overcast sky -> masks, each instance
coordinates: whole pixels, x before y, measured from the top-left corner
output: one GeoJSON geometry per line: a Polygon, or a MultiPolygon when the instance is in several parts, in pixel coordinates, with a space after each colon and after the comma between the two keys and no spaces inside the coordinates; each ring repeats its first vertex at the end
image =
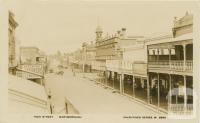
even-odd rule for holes
{"type": "Polygon", "coordinates": [[[63,52],[68,52],[73,51],[81,47],[81,42],[89,42],[95,40],[95,30],[98,24],[103,28],[104,35],[109,34],[113,34],[124,26],[127,30],[127,35],[133,36],[138,35],[148,36],[160,33],[171,33],[171,29],[173,24],[173,20],[175,16],[180,17],[184,16],[185,12],[194,13],[194,9],[196,6],[196,2],[127,2],[88,2],[84,1],[80,2],[75,2],[63,0],[11,0],[6,3],[8,7],[15,15],[16,20],[19,25],[16,31],[16,36],[17,38],[23,46],[36,46],[47,53],[53,53],[59,50],[63,52]]]}

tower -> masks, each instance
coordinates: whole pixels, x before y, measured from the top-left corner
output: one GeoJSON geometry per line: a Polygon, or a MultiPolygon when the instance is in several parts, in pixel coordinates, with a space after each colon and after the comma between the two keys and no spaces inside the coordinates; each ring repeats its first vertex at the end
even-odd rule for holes
{"type": "Polygon", "coordinates": [[[99,25],[96,29],[96,42],[100,41],[102,38],[102,34],[103,32],[101,27],[99,25]]]}

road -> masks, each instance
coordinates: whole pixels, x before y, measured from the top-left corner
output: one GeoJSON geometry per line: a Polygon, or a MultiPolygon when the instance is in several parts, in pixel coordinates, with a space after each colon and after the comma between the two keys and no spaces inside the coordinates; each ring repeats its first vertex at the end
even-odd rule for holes
{"type": "Polygon", "coordinates": [[[156,112],[144,106],[144,105],[134,101],[127,97],[121,95],[117,93],[112,93],[112,90],[106,89],[99,85],[95,84],[96,83],[85,78],[82,78],[81,75],[76,74],[76,76],[73,76],[73,73],[69,70],[68,69],[64,71],[64,75],[57,75],[53,73],[49,74],[46,75],[46,79],[45,81],[47,89],[48,87],[51,91],[52,97],[52,102],[57,113],[61,111],[64,107],[64,98],[66,97],[73,105],[79,112],[81,114],[141,114],[146,115],[150,114],[151,115],[160,114],[160,112],[156,112]]]}

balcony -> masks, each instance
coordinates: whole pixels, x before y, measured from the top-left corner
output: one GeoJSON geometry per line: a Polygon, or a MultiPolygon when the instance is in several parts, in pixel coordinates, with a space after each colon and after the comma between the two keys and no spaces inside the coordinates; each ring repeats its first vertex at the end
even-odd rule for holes
{"type": "Polygon", "coordinates": [[[27,79],[33,79],[42,78],[44,74],[44,70],[43,65],[39,65],[35,64],[36,65],[22,65],[18,66],[16,73],[16,76],[27,79]]]}
{"type": "Polygon", "coordinates": [[[163,60],[165,61],[149,61],[148,64],[148,68],[152,69],[154,68],[167,69],[173,71],[173,70],[176,71],[188,71],[192,72],[193,68],[193,60],[186,60],[186,62],[184,66],[184,61],[182,60],[175,60],[167,61],[163,60]]]}
{"type": "Polygon", "coordinates": [[[193,113],[193,104],[187,104],[185,107],[184,104],[169,104],[169,105],[168,109],[169,113],[176,115],[181,115],[185,114],[190,115],[193,113]]]}

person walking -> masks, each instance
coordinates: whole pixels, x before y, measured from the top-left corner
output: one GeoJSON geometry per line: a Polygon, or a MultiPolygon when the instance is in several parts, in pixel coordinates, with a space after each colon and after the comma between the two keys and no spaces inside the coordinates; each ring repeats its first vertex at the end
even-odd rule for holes
{"type": "Polygon", "coordinates": [[[75,71],[73,71],[73,76],[76,76],[75,71]]]}
{"type": "Polygon", "coordinates": [[[49,89],[48,93],[48,97],[49,103],[50,113],[53,114],[54,108],[54,107],[51,101],[52,97],[51,90],[49,89]]]}

